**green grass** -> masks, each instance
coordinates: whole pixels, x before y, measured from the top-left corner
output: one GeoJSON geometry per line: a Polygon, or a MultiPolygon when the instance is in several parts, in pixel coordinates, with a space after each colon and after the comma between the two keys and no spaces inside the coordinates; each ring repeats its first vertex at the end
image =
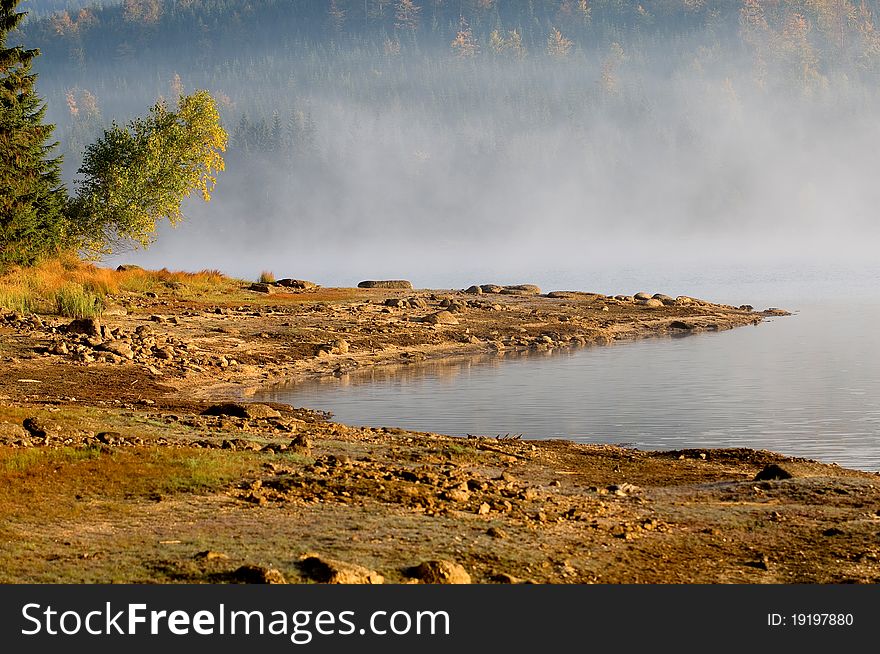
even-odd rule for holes
{"type": "Polygon", "coordinates": [[[60,287],[53,295],[55,310],[58,315],[74,318],[90,318],[99,316],[103,311],[103,300],[98,294],[86,289],[82,284],[73,283],[60,287]]]}
{"type": "Polygon", "coordinates": [[[23,292],[5,291],[0,288],[0,309],[25,314],[33,313],[36,309],[37,303],[36,298],[29,294],[23,292]]]}
{"type": "Polygon", "coordinates": [[[2,470],[6,473],[28,473],[39,469],[52,468],[67,464],[71,464],[96,459],[101,456],[100,450],[96,448],[76,448],[66,447],[58,449],[30,448],[12,451],[9,455],[2,458],[2,470]]]}

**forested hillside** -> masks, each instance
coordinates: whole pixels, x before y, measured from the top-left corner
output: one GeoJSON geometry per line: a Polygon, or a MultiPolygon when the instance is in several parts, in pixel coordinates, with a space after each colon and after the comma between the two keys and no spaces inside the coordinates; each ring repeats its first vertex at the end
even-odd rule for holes
{"type": "Polygon", "coordinates": [[[873,117],[879,105],[880,35],[874,27],[880,13],[876,0],[657,0],[638,3],[612,0],[126,0],[118,6],[63,12],[26,24],[23,37],[41,50],[40,85],[61,138],[68,178],[75,173],[81,148],[112,120],[122,120],[159,97],[205,87],[215,95],[232,138],[228,169],[218,190],[214,226],[235,234],[237,217],[246,216],[247,239],[284,234],[292,227],[322,238],[369,236],[381,228],[400,238],[415,234],[445,242],[451,226],[468,235],[569,233],[583,239],[593,229],[641,232],[647,226],[673,238],[726,231],[734,235],[755,224],[807,233],[823,221],[833,191],[854,231],[873,225],[874,185],[856,183],[842,162],[871,161],[879,142],[873,117]]]}

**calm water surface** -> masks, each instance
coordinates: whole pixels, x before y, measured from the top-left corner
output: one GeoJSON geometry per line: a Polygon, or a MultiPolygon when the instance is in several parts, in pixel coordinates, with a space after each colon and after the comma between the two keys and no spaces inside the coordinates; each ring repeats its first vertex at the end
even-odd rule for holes
{"type": "Polygon", "coordinates": [[[458,435],[522,434],[526,438],[568,438],[576,441],[624,444],[642,449],[672,449],[702,447],[741,447],[762,448],[868,470],[880,470],[880,299],[876,271],[822,271],[798,270],[732,275],[690,280],[670,278],[663,287],[632,278],[630,287],[619,283],[599,286],[589,280],[565,279],[554,287],[612,291],[665,290],[736,303],[749,301],[757,307],[783,306],[798,312],[789,318],[773,318],[759,326],[680,338],[665,338],[525,356],[487,357],[369,371],[334,379],[269,389],[259,397],[332,411],[336,420],[351,424],[395,426],[458,435]]]}

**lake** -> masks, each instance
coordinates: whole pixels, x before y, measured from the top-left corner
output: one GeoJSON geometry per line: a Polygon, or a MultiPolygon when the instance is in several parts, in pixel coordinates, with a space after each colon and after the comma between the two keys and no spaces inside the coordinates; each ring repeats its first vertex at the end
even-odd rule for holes
{"type": "Polygon", "coordinates": [[[382,369],[265,390],[258,398],[331,411],[335,420],[350,424],[399,427],[458,435],[521,435],[525,438],[566,438],[585,443],[616,443],[643,449],[742,447],[765,449],[866,470],[880,470],[880,303],[878,269],[799,269],[727,270],[696,276],[693,271],[674,273],[652,285],[631,272],[618,272],[603,280],[595,271],[589,280],[544,274],[545,288],[569,288],[605,292],[660,291],[758,307],[781,306],[796,312],[792,317],[772,318],[758,326],[678,338],[662,338],[528,355],[487,356],[382,369]]]}

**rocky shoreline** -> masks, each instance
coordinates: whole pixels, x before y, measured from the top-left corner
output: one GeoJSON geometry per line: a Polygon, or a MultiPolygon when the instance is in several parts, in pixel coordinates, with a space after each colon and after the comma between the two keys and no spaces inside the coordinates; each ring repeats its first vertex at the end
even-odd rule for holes
{"type": "Polygon", "coordinates": [[[255,389],[271,384],[449,357],[591,346],[649,337],[673,337],[753,325],[784,310],[761,311],[660,294],[615,295],[484,284],[461,291],[414,290],[402,280],[365,282],[361,288],[324,288],[296,279],[239,288],[226,296],[196,296],[173,284],[160,292],[120,294],[99,320],[1,314],[0,326],[0,447],[5,473],[0,581],[278,582],[373,583],[379,582],[574,583],[813,582],[878,581],[878,475],[750,450],[696,450],[648,453],[619,447],[488,437],[465,439],[385,427],[358,428],[334,423],[320,412],[243,401],[255,389]]]}

